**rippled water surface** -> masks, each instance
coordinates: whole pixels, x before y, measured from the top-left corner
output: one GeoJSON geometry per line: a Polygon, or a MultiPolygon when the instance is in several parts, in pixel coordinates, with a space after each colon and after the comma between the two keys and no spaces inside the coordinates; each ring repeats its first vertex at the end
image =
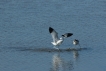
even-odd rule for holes
{"type": "Polygon", "coordinates": [[[0,71],[105,71],[106,69],[106,43],[105,45],[106,39],[106,1],[104,0],[52,0],[0,0],[0,71]],[[52,40],[51,36],[49,32],[49,27],[51,27],[55,29],[58,33],[59,38],[62,34],[69,32],[74,34],[72,35],[74,36],[65,39],[63,43],[60,47],[60,52],[52,47],[55,47],[51,44],[52,40]],[[81,49],[80,50],[79,46],[74,46],[71,42],[75,39],[79,39],[81,47],[81,49]]]}

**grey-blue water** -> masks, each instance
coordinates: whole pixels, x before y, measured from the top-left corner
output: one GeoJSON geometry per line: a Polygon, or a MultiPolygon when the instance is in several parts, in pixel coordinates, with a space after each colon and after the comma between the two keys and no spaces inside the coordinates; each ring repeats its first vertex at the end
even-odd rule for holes
{"type": "Polygon", "coordinates": [[[106,69],[106,17],[106,0],[0,0],[0,71],[105,71],[106,69]],[[69,32],[69,33],[73,33],[73,36],[65,39],[63,43],[60,47],[60,49],[75,48],[79,48],[79,46],[74,46],[71,42],[75,39],[79,39],[81,47],[82,48],[87,48],[83,50],[74,51],[76,50],[70,51],[64,51],[60,52],[56,51],[52,51],[54,46],[51,44],[52,40],[52,38],[49,32],[49,27],[51,27],[55,29],[58,33],[59,38],[62,34],[69,32]]]}

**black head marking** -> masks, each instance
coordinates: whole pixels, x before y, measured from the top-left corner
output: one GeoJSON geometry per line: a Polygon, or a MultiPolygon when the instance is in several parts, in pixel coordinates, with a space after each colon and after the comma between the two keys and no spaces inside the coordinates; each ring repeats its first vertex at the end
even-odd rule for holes
{"type": "Polygon", "coordinates": [[[49,28],[49,32],[52,33],[54,29],[50,27],[49,28]]]}
{"type": "Polygon", "coordinates": [[[79,40],[75,39],[75,41],[79,42],[79,40]]]}

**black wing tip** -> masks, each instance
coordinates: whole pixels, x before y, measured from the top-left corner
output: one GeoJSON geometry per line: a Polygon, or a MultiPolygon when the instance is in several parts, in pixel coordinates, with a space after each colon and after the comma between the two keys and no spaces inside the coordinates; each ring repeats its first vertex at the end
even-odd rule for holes
{"type": "Polygon", "coordinates": [[[68,36],[72,36],[74,34],[72,33],[68,33],[68,36]]]}
{"type": "Polygon", "coordinates": [[[54,28],[49,27],[49,32],[52,33],[53,29],[54,28]]]}
{"type": "Polygon", "coordinates": [[[51,28],[50,26],[49,29],[51,28]]]}
{"type": "Polygon", "coordinates": [[[63,37],[69,37],[73,35],[73,33],[67,33],[63,35],[61,36],[63,37]]]}
{"type": "Polygon", "coordinates": [[[69,37],[73,35],[73,33],[68,33],[67,37],[69,37]]]}

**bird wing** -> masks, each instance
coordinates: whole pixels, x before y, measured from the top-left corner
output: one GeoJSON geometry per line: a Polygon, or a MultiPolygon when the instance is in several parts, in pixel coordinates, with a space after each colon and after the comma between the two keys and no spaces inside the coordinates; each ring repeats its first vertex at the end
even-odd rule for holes
{"type": "Polygon", "coordinates": [[[53,40],[53,42],[57,42],[58,40],[58,34],[53,28],[49,27],[49,32],[51,33],[53,40]]]}
{"type": "Polygon", "coordinates": [[[62,36],[66,38],[72,36],[74,34],[72,33],[66,33],[63,35],[62,36]]]}

